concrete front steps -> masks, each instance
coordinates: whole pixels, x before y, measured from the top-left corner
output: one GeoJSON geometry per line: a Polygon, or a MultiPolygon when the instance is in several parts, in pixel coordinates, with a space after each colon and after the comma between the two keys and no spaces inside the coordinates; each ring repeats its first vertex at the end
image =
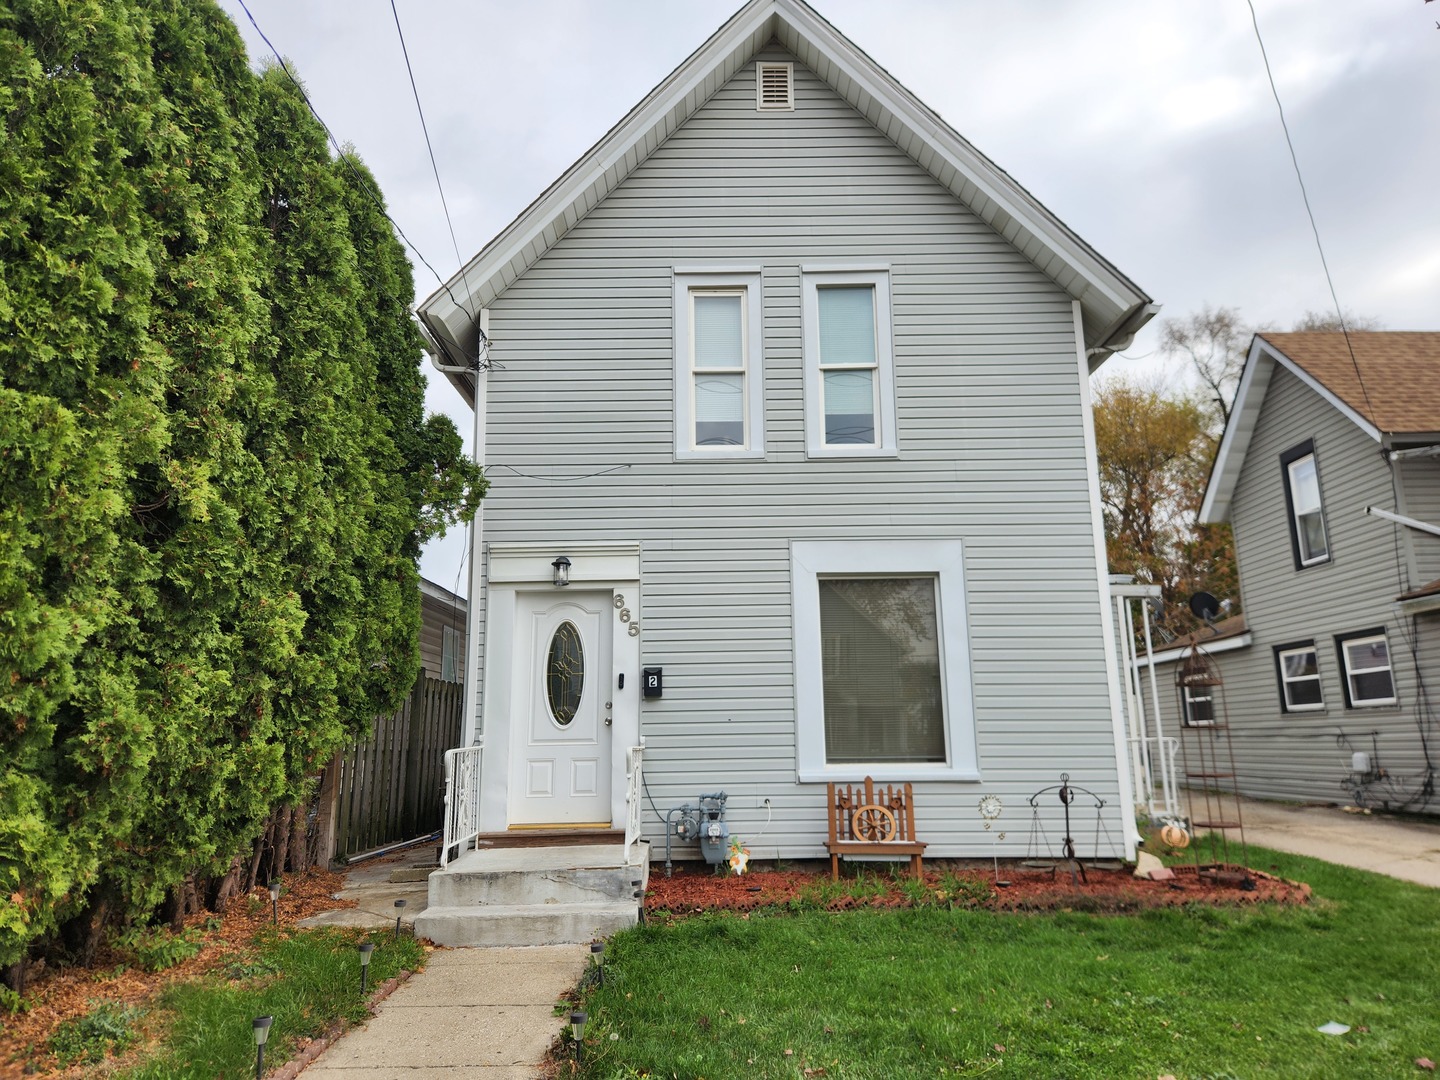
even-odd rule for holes
{"type": "Polygon", "coordinates": [[[446,946],[527,946],[589,942],[636,924],[639,904],[632,881],[640,880],[642,890],[648,882],[649,844],[641,842],[633,862],[626,859],[625,844],[591,844],[483,849],[467,853],[429,877],[427,909],[415,917],[415,934],[446,946]]]}

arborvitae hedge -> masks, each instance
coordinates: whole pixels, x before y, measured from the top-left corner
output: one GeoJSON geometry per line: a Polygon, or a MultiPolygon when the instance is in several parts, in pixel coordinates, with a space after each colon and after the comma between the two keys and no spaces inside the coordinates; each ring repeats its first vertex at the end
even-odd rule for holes
{"type": "Polygon", "coordinates": [[[374,179],[329,155],[324,134],[283,72],[252,73],[233,24],[208,0],[0,0],[0,765],[0,966],[14,963],[31,944],[59,931],[83,954],[107,923],[148,915],[186,875],[221,872],[275,807],[291,803],[334,750],[401,699],[418,669],[418,549],[431,534],[471,514],[484,486],[448,420],[424,416],[419,339],[406,314],[414,289],[406,256],[369,194],[374,179]]]}

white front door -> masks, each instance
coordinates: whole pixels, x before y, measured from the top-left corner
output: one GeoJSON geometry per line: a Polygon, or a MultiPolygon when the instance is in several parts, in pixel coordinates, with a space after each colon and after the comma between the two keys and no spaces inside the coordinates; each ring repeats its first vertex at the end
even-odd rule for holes
{"type": "Polygon", "coordinates": [[[513,696],[516,712],[513,728],[514,768],[511,779],[510,824],[515,825],[611,824],[612,618],[612,592],[553,590],[517,595],[513,696]]]}

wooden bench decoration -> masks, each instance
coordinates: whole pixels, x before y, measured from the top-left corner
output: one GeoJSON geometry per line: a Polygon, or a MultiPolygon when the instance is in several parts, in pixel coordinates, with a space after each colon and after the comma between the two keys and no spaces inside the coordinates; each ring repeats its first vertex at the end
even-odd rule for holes
{"type": "Polygon", "coordinates": [[[857,855],[908,858],[913,876],[918,880],[922,875],[922,857],[927,844],[915,840],[912,785],[908,783],[877,788],[871,777],[866,776],[863,786],[828,784],[829,837],[826,844],[831,856],[832,880],[838,880],[838,862],[841,855],[857,855]]]}

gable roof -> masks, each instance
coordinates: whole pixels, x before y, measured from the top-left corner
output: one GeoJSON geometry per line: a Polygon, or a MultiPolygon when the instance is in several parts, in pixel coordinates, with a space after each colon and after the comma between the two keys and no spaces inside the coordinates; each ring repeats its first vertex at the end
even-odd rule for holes
{"type": "MultiPolygon", "coordinates": [[[[453,365],[475,364],[476,319],[474,315],[521,276],[774,38],[888,137],[896,145],[1082,305],[1085,342],[1093,368],[1109,354],[1128,345],[1135,332],[1159,310],[1147,295],[1090,247],[1008,175],[963,138],[802,0],[750,0],[441,288],[419,305],[418,314],[433,346],[453,365]]],[[[467,401],[473,402],[473,374],[450,372],[450,377],[467,401]]]]}
{"type": "Polygon", "coordinates": [[[1339,331],[1256,334],[1250,350],[1197,520],[1204,525],[1227,521],[1230,504],[1275,365],[1284,367],[1381,445],[1398,440],[1440,438],[1440,332],[1352,332],[1347,336],[1339,331]]]}

